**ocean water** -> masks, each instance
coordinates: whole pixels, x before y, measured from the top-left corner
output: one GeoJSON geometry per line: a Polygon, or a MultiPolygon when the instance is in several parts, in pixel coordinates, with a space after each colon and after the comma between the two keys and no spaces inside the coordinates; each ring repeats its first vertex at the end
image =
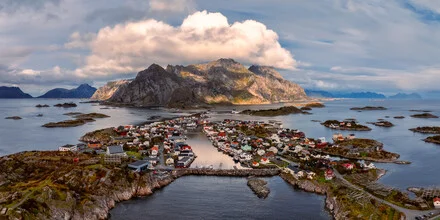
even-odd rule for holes
{"type": "Polygon", "coordinates": [[[107,107],[96,104],[86,103],[79,102],[89,100],[69,99],[0,99],[0,156],[6,155],[22,151],[39,150],[57,150],[59,146],[67,144],[76,144],[81,136],[88,132],[103,128],[121,125],[137,124],[145,122],[151,116],[173,117],[181,114],[163,110],[158,110],[131,108],[119,108],[101,109],[107,107]],[[62,115],[71,112],[91,113],[96,112],[105,114],[111,116],[110,118],[96,119],[95,122],[88,123],[82,126],[67,128],[45,128],[41,126],[47,123],[73,119],[71,116],[62,115]],[[78,106],[74,108],[63,108],[53,107],[56,103],[75,102],[78,106]],[[4,117],[19,116],[23,118],[22,120],[9,120],[4,117]],[[52,107],[46,108],[36,108],[36,104],[47,104],[52,107]],[[37,117],[38,114],[43,114],[43,117],[37,117]]]}
{"type": "MultiPolygon", "coordinates": [[[[440,170],[437,165],[440,158],[440,145],[426,143],[421,140],[429,135],[413,133],[407,129],[419,126],[440,126],[440,119],[419,119],[410,117],[412,109],[429,110],[434,114],[440,116],[440,102],[427,100],[340,100],[325,103],[326,108],[312,110],[310,115],[292,115],[269,118],[228,114],[217,114],[216,112],[229,111],[235,108],[239,110],[277,107],[281,105],[220,107],[212,111],[211,120],[220,120],[227,118],[246,120],[265,120],[274,119],[282,121],[285,127],[299,129],[305,132],[308,137],[325,137],[329,140],[335,132],[311,120],[321,120],[355,118],[361,123],[373,122],[380,118],[388,120],[396,125],[391,128],[384,128],[368,125],[374,130],[367,132],[341,132],[345,134],[354,133],[358,137],[375,139],[383,143],[386,150],[400,154],[402,160],[412,161],[411,165],[383,164],[375,165],[388,170],[387,174],[379,182],[404,190],[408,187],[415,186],[427,187],[432,186],[440,186],[440,170]],[[386,111],[366,111],[360,112],[348,110],[352,107],[362,107],[367,105],[388,107],[386,111]],[[405,119],[394,119],[393,116],[405,116],[405,119]]],[[[184,177],[149,197],[132,200],[119,204],[111,213],[114,219],[148,219],[154,217],[172,219],[226,219],[230,218],[251,219],[271,218],[276,219],[327,219],[331,218],[324,209],[324,197],[302,192],[294,189],[277,177],[267,179],[272,193],[266,200],[259,199],[246,187],[246,178],[206,177],[184,177]]],[[[0,156],[27,150],[56,150],[60,145],[77,143],[79,139],[84,133],[98,129],[126,124],[140,124],[153,115],[168,117],[176,116],[189,113],[173,113],[169,110],[159,109],[115,108],[106,109],[96,104],[79,104],[79,100],[30,99],[18,100],[6,100],[0,100],[0,156]],[[111,118],[99,119],[83,126],[72,128],[44,128],[40,126],[46,123],[66,120],[71,118],[62,114],[73,111],[87,113],[96,112],[108,114],[111,118]],[[34,106],[41,103],[51,105],[71,101],[78,103],[78,107],[67,109],[53,107],[39,109],[34,106]],[[9,116],[19,116],[24,119],[16,121],[3,119],[9,116]],[[42,113],[44,117],[35,117],[42,113]]],[[[193,166],[212,165],[218,168],[230,168],[235,165],[230,157],[219,152],[212,146],[203,134],[190,132],[188,141],[198,156],[193,166]]]]}
{"type": "Polygon", "coordinates": [[[123,202],[117,205],[111,212],[111,219],[119,220],[152,219],[269,219],[308,219],[312,220],[327,219],[331,219],[331,216],[323,208],[324,204],[323,197],[318,195],[296,190],[279,177],[266,178],[271,192],[266,199],[259,199],[251,190],[247,185],[247,178],[217,177],[204,177],[187,176],[178,179],[170,185],[162,189],[157,191],[151,196],[123,202]]]}

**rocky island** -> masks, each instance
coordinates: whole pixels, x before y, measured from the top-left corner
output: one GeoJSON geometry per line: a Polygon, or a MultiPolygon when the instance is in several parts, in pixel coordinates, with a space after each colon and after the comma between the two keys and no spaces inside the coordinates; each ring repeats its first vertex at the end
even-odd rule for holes
{"type": "Polygon", "coordinates": [[[387,127],[387,128],[395,126],[394,125],[394,124],[388,121],[384,120],[379,120],[376,122],[370,122],[367,124],[372,124],[379,127],[387,127]]]}
{"type": "Polygon", "coordinates": [[[411,131],[420,133],[431,134],[440,134],[440,127],[432,126],[433,127],[427,126],[423,127],[420,127],[408,129],[411,131]]]}
{"type": "Polygon", "coordinates": [[[430,113],[423,113],[421,114],[417,114],[411,115],[411,117],[416,118],[423,118],[428,119],[433,118],[437,118],[439,117],[430,113]]]}
{"type": "Polygon", "coordinates": [[[45,104],[39,104],[34,107],[39,108],[44,108],[51,107],[49,105],[45,104]]]}
{"type": "Polygon", "coordinates": [[[83,118],[81,119],[67,120],[59,122],[52,122],[42,125],[42,127],[50,128],[65,127],[75,127],[83,125],[89,122],[91,122],[96,121],[92,118],[83,118]]]}
{"type": "Polygon", "coordinates": [[[351,110],[362,111],[366,111],[381,110],[387,110],[387,108],[380,106],[367,106],[363,107],[354,107],[349,109],[351,110]]]}
{"type": "Polygon", "coordinates": [[[328,120],[320,124],[328,128],[338,130],[360,131],[372,131],[370,130],[372,129],[367,126],[359,124],[355,121],[349,121],[345,120],[345,121],[332,120],[328,120]]]}
{"type": "Polygon", "coordinates": [[[76,104],[72,102],[68,103],[60,103],[53,106],[57,107],[70,108],[77,107],[77,104],[76,104]]]}
{"type": "Polygon", "coordinates": [[[322,103],[318,102],[314,102],[312,103],[308,103],[303,107],[310,108],[323,108],[326,106],[322,103]]]}
{"type": "Polygon", "coordinates": [[[279,116],[293,114],[306,114],[308,113],[294,106],[285,106],[277,109],[259,110],[245,110],[241,112],[240,113],[240,114],[244,114],[258,116],[272,116],[270,117],[279,116]]]}
{"type": "Polygon", "coordinates": [[[12,116],[10,117],[5,117],[5,119],[17,120],[21,120],[22,118],[18,116],[12,116]]]}
{"type": "Polygon", "coordinates": [[[64,114],[65,115],[73,116],[76,119],[71,120],[67,120],[59,122],[53,122],[45,124],[41,127],[51,128],[62,127],[75,127],[83,125],[89,122],[92,122],[96,120],[94,119],[101,118],[107,118],[111,116],[109,116],[104,114],[96,113],[83,114],[78,112],[73,112],[64,114]]]}
{"type": "Polygon", "coordinates": [[[429,143],[440,144],[440,135],[436,135],[438,136],[431,136],[424,139],[425,142],[429,143]]]}

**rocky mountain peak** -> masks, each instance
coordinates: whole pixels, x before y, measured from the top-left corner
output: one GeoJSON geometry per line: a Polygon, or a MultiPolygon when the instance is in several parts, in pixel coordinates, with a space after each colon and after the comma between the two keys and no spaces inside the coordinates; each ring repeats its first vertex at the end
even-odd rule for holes
{"type": "Polygon", "coordinates": [[[283,78],[280,73],[276,71],[273,67],[267,66],[251,65],[253,66],[249,67],[249,71],[250,71],[256,74],[264,77],[268,77],[269,76],[274,77],[278,79],[283,79],[283,78]]]}

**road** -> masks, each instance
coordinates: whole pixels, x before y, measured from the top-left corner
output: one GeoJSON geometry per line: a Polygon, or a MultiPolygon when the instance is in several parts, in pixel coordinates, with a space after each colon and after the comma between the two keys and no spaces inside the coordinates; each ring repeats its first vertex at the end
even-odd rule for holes
{"type": "MultiPolygon", "coordinates": [[[[436,215],[440,214],[440,210],[430,210],[424,211],[407,209],[396,205],[375,196],[366,191],[362,188],[356,185],[355,185],[344,178],[343,177],[336,169],[334,169],[334,173],[336,178],[340,179],[345,185],[357,190],[364,192],[367,196],[387,205],[395,209],[400,212],[404,213],[406,217],[407,220],[414,219],[418,216],[428,215],[431,212],[435,213],[436,215]]],[[[431,219],[436,219],[434,218],[433,218],[431,219]]]]}

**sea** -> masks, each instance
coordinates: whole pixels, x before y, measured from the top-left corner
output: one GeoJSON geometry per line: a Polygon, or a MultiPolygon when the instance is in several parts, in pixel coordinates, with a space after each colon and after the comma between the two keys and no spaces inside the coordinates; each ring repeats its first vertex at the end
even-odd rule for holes
{"type": "MultiPolygon", "coordinates": [[[[217,107],[210,112],[211,120],[233,119],[266,121],[271,119],[282,121],[285,127],[304,131],[308,137],[318,138],[323,137],[330,140],[335,131],[324,127],[318,122],[332,119],[339,120],[354,118],[363,124],[383,119],[390,121],[396,126],[389,128],[385,128],[368,125],[373,131],[341,132],[345,135],[353,133],[358,137],[375,139],[383,143],[385,150],[401,154],[400,160],[411,161],[410,165],[386,164],[376,163],[376,166],[387,170],[387,174],[380,179],[380,183],[404,190],[410,187],[440,187],[440,170],[438,166],[440,159],[440,146],[422,141],[427,135],[412,132],[408,129],[420,126],[440,126],[440,119],[422,119],[409,116],[418,113],[409,110],[427,110],[440,117],[440,101],[430,100],[386,100],[346,99],[325,102],[326,107],[313,109],[310,115],[301,114],[275,117],[260,117],[231,114],[231,110],[278,108],[282,105],[242,106],[217,107]],[[382,111],[352,111],[350,107],[383,106],[389,109],[382,111]],[[405,116],[405,119],[395,119],[394,116],[405,116]]],[[[246,184],[246,178],[218,177],[197,177],[189,176],[180,178],[170,185],[156,192],[151,196],[119,203],[111,212],[111,219],[252,219],[332,219],[331,215],[324,209],[324,197],[295,189],[278,177],[266,178],[271,192],[268,198],[260,199],[252,193],[246,184]]],[[[39,150],[57,150],[59,146],[78,143],[78,139],[87,132],[108,127],[131,124],[135,125],[144,123],[154,116],[166,118],[192,114],[192,112],[158,108],[152,109],[101,106],[95,103],[79,103],[89,100],[67,99],[0,99],[0,156],[26,151],[39,150]],[[106,114],[111,118],[98,119],[94,122],[82,126],[70,128],[43,128],[42,124],[72,119],[64,114],[70,112],[90,113],[95,112],[106,114]],[[78,106],[74,108],[57,108],[52,105],[65,102],[75,102],[78,106]],[[21,116],[23,120],[8,120],[3,118],[12,116],[21,116]],[[36,104],[49,104],[50,108],[36,108],[36,104]]],[[[189,143],[198,157],[191,166],[196,167],[213,165],[216,169],[229,169],[239,165],[234,163],[230,157],[217,151],[203,134],[191,131],[187,134],[189,143]]]]}

